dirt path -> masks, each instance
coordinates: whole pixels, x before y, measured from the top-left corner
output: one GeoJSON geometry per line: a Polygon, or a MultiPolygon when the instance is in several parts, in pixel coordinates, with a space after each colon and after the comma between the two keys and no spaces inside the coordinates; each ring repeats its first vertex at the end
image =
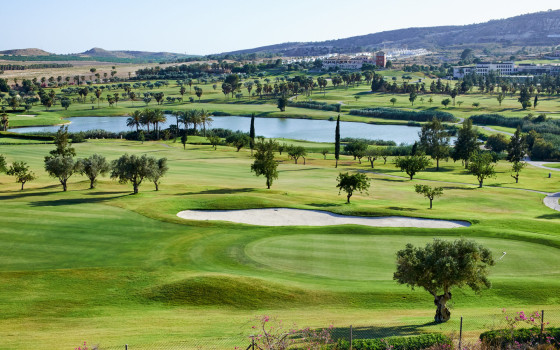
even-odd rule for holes
{"type": "Polygon", "coordinates": [[[268,208],[266,209],[232,210],[190,210],[182,211],[177,214],[178,217],[189,220],[209,220],[226,221],[253,225],[268,226],[326,226],[352,224],[376,227],[403,227],[426,228],[457,228],[470,226],[470,223],[463,221],[455,221],[394,216],[386,217],[368,217],[346,216],[324,211],[281,208],[268,208]]]}

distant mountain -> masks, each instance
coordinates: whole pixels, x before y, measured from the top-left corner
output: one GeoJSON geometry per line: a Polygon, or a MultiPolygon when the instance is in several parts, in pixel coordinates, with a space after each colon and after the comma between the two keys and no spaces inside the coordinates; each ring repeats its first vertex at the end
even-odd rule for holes
{"type": "Polygon", "coordinates": [[[0,51],[0,55],[8,55],[27,56],[45,56],[52,55],[52,54],[46,51],[40,49],[34,48],[28,48],[26,49],[16,49],[10,50],[0,51]]]}
{"type": "Polygon", "coordinates": [[[167,52],[157,52],[135,51],[129,51],[125,50],[121,51],[111,51],[100,48],[93,48],[89,50],[78,54],[77,55],[88,57],[105,58],[139,59],[146,60],[165,60],[184,57],[193,56],[189,55],[167,52]]]}
{"type": "Polygon", "coordinates": [[[401,29],[381,32],[342,39],[319,42],[305,42],[285,43],[223,53],[228,54],[273,53],[289,56],[296,56],[319,55],[338,52],[355,52],[367,49],[380,49],[384,47],[399,47],[436,49],[443,47],[464,46],[469,45],[480,46],[490,43],[496,43],[505,46],[552,46],[560,44],[560,10],[548,11],[522,15],[505,19],[493,20],[483,23],[460,26],[445,26],[401,29]]]}

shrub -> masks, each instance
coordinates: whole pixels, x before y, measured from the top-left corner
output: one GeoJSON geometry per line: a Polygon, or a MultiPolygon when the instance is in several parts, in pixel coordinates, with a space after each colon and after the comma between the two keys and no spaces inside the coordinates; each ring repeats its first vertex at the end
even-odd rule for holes
{"type": "Polygon", "coordinates": [[[386,146],[396,146],[396,144],[394,141],[380,140],[381,139],[373,140],[369,139],[357,138],[346,137],[341,139],[341,142],[346,143],[357,142],[357,141],[365,143],[369,145],[386,146]]]}
{"type": "MultiPolygon", "coordinates": [[[[538,340],[540,332],[540,328],[533,327],[531,328],[521,328],[513,330],[507,329],[503,329],[484,332],[480,336],[480,340],[485,343],[492,346],[499,346],[503,348],[510,344],[516,343],[533,343],[538,340]]],[[[560,328],[547,328],[543,334],[543,339],[540,340],[543,345],[545,343],[553,345],[557,348],[560,347],[560,328]]]]}
{"type": "Polygon", "coordinates": [[[311,101],[303,102],[305,101],[297,102],[293,101],[289,101],[287,106],[293,107],[304,108],[322,110],[329,111],[340,112],[341,105],[337,103],[338,104],[328,104],[324,102],[311,101]]]}
{"type": "MultiPolygon", "coordinates": [[[[451,350],[452,341],[450,338],[442,334],[437,334],[425,334],[417,336],[403,337],[389,337],[382,339],[357,339],[352,341],[352,349],[359,350],[384,350],[388,349],[397,350],[419,350],[426,349],[435,345],[447,345],[451,350]]],[[[349,349],[349,342],[346,340],[339,340],[336,345],[335,349],[349,349]]]]}
{"type": "Polygon", "coordinates": [[[455,122],[459,120],[450,113],[446,112],[430,110],[416,112],[397,109],[380,107],[378,108],[354,109],[350,111],[350,115],[356,115],[386,119],[399,120],[406,120],[420,122],[430,121],[435,118],[445,122],[455,122]]]}

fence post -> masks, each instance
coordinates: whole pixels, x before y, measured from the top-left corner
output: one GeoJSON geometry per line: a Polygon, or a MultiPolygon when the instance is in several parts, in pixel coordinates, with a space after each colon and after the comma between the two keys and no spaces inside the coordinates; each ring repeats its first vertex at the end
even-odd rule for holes
{"type": "Polygon", "coordinates": [[[462,332],[463,322],[463,318],[461,315],[460,322],[460,326],[459,341],[458,350],[461,350],[462,348],[462,332]]]}
{"type": "Polygon", "coordinates": [[[125,344],[125,350],[128,350],[128,344],[125,344]]]}
{"type": "Polygon", "coordinates": [[[539,342],[542,342],[542,338],[544,330],[544,310],[541,310],[541,326],[539,338],[539,342]]]}
{"type": "Polygon", "coordinates": [[[350,345],[349,350],[352,350],[353,333],[353,329],[351,324],[350,327],[350,345]]]}

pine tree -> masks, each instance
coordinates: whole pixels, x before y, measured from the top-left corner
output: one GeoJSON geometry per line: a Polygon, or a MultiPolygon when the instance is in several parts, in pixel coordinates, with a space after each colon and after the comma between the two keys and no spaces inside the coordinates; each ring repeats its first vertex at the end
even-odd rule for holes
{"type": "Polygon", "coordinates": [[[453,151],[452,157],[455,161],[460,159],[464,161],[465,168],[469,167],[468,166],[468,162],[471,156],[478,148],[477,134],[472,125],[472,120],[466,119],[463,123],[462,129],[459,129],[457,139],[455,142],[455,147],[453,151]]]}

